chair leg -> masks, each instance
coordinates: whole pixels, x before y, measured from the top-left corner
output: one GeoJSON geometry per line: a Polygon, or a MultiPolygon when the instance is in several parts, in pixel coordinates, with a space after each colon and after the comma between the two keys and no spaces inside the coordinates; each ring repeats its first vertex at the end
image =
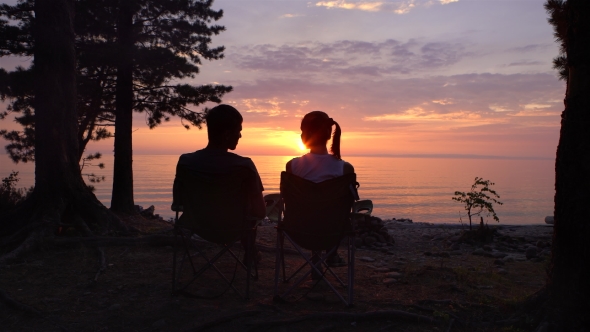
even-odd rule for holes
{"type": "Polygon", "coordinates": [[[275,260],[275,278],[274,283],[275,281],[274,288],[275,292],[274,297],[275,295],[275,301],[277,298],[279,293],[278,292],[279,273],[281,266],[281,261],[284,269],[284,261],[282,261],[283,258],[281,254],[282,253],[281,236],[282,231],[279,229],[277,229],[276,253],[275,260]]]}
{"type": "Polygon", "coordinates": [[[177,232],[178,230],[176,226],[174,228],[174,238],[173,259],[172,280],[172,294],[173,296],[176,290],[176,270],[178,243],[178,236],[177,232]]]}
{"type": "Polygon", "coordinates": [[[355,235],[349,237],[349,252],[348,257],[349,255],[348,274],[348,305],[349,307],[353,306],[354,296],[354,275],[355,253],[355,235]]]}
{"type": "Polygon", "coordinates": [[[280,251],[282,264],[283,280],[285,283],[286,281],[286,269],[284,253],[284,236],[283,232],[281,232],[280,239],[280,251]]]}
{"type": "Polygon", "coordinates": [[[246,286],[245,299],[249,301],[249,291],[250,285],[251,271],[254,258],[255,260],[253,253],[253,239],[251,234],[248,234],[247,241],[246,256],[247,262],[246,260],[247,267],[246,286]]]}

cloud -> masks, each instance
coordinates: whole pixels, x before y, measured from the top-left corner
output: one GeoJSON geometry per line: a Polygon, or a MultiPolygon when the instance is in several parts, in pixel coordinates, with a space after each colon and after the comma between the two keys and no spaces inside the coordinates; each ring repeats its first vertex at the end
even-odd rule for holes
{"type": "Polygon", "coordinates": [[[530,66],[541,65],[545,63],[539,61],[521,60],[519,61],[513,62],[504,66],[509,67],[528,66],[530,66]]]}
{"type": "Polygon", "coordinates": [[[297,77],[260,79],[252,82],[232,83],[235,90],[224,99],[246,113],[250,123],[260,123],[265,126],[280,125],[291,130],[297,130],[300,116],[312,110],[324,110],[344,126],[355,128],[360,131],[377,132],[402,123],[408,128],[422,125],[435,126],[439,130],[497,124],[522,128],[539,126],[544,127],[559,126],[559,115],[563,108],[561,98],[565,86],[553,74],[465,74],[460,75],[413,78],[402,78],[390,77],[380,80],[362,79],[345,82],[331,82],[311,81],[297,77]]]}
{"type": "Polygon", "coordinates": [[[258,72],[267,72],[276,75],[307,75],[321,80],[329,75],[336,75],[341,79],[352,79],[357,80],[359,76],[364,77],[381,77],[393,75],[405,75],[426,72],[430,74],[437,70],[446,68],[457,63],[466,57],[473,56],[461,42],[419,42],[413,39],[403,42],[392,39],[376,42],[349,40],[343,40],[330,43],[312,42],[307,42],[296,44],[272,45],[267,44],[232,48],[227,57],[234,65],[243,70],[258,72]]]}
{"type": "MultiPolygon", "coordinates": [[[[335,8],[349,10],[357,10],[371,12],[389,12],[402,15],[408,13],[413,9],[419,7],[429,7],[435,3],[431,0],[414,0],[392,1],[361,1],[339,0],[330,0],[328,1],[320,1],[315,3],[315,6],[320,7],[324,7],[330,9],[335,8]]],[[[440,0],[437,2],[443,5],[460,1],[458,0],[440,0]]]]}
{"type": "Polygon", "coordinates": [[[535,52],[545,50],[553,45],[550,44],[530,44],[520,47],[516,47],[508,49],[507,51],[511,52],[524,53],[535,52]]]}
{"type": "Polygon", "coordinates": [[[305,15],[299,14],[292,14],[289,13],[287,14],[282,15],[278,18],[292,18],[304,16],[305,15]]]}
{"type": "Polygon", "coordinates": [[[316,3],[314,6],[330,8],[335,8],[351,10],[356,10],[372,12],[377,12],[381,11],[392,12],[398,14],[405,14],[415,7],[415,0],[402,1],[396,2],[375,1],[373,2],[367,1],[355,2],[344,0],[334,0],[332,1],[321,1],[316,3]]]}

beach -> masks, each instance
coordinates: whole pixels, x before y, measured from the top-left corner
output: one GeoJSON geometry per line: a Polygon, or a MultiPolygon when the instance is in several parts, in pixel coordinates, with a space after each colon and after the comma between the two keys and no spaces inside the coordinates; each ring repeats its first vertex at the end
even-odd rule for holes
{"type": "MultiPolygon", "coordinates": [[[[44,250],[31,254],[23,260],[2,268],[0,282],[7,294],[43,313],[43,317],[12,310],[7,310],[1,324],[8,330],[60,330],[59,326],[72,330],[147,330],[242,331],[259,329],[273,331],[329,330],[348,331],[373,331],[395,325],[397,329],[409,331],[446,330],[451,323],[453,331],[496,331],[499,327],[524,326],[522,321],[510,321],[515,305],[540,289],[545,283],[545,269],[548,265],[552,230],[551,225],[491,225],[494,235],[490,243],[467,243],[459,241],[465,228],[455,224],[416,223],[381,220],[393,240],[389,243],[374,243],[370,246],[362,245],[356,251],[355,270],[355,307],[347,309],[328,288],[308,282],[284,303],[273,302],[276,231],[273,224],[266,222],[258,227],[257,244],[262,253],[258,280],[251,284],[251,301],[243,301],[230,291],[223,293],[226,287],[216,274],[205,274],[193,292],[205,296],[223,294],[212,299],[201,299],[170,295],[173,248],[169,245],[107,245],[104,249],[108,265],[106,270],[97,277],[93,249],[83,245],[68,248],[47,246],[44,250]],[[425,321],[400,317],[399,311],[430,319],[425,321]],[[360,318],[373,313],[389,313],[367,321],[360,318]],[[317,319],[323,313],[342,318],[317,319]],[[49,319],[59,325],[46,325],[49,319]]],[[[143,237],[171,234],[172,224],[156,219],[136,219],[126,221],[140,228],[143,237]]],[[[287,252],[286,261],[288,266],[300,265],[301,259],[287,252]]],[[[239,274],[235,279],[236,287],[242,287],[243,281],[239,274]]],[[[335,268],[337,274],[345,273],[347,268],[335,268]]],[[[205,249],[216,247],[200,242],[205,249]]],[[[225,266],[231,272],[236,264],[225,266]]],[[[345,258],[342,246],[340,255],[345,258]]],[[[241,255],[238,245],[235,249],[241,255]]]]}

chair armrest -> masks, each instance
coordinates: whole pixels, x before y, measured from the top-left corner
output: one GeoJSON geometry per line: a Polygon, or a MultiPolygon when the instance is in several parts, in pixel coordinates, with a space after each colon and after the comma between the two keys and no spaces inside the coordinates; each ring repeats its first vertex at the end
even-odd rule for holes
{"type": "Polygon", "coordinates": [[[171,206],[171,210],[177,212],[183,212],[183,207],[182,205],[172,204],[171,206]]]}
{"type": "Polygon", "coordinates": [[[352,214],[356,214],[371,215],[372,213],[373,208],[373,204],[371,200],[360,200],[353,203],[352,214]]]}

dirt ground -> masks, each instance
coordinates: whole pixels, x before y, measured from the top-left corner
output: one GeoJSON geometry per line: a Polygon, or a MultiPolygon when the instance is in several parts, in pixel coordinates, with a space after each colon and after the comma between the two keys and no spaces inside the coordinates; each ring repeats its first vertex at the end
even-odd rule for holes
{"type": "MultiPolygon", "coordinates": [[[[518,303],[544,286],[548,258],[541,255],[532,261],[522,257],[523,246],[545,242],[548,246],[552,229],[544,226],[502,227],[485,255],[473,254],[478,245],[455,244],[462,229],[452,226],[390,222],[386,225],[396,241],[394,246],[361,247],[356,251],[355,305],[348,309],[325,285],[306,282],[280,303],[273,300],[276,232],[272,225],[259,226],[257,242],[262,252],[258,280],[252,282],[250,300],[241,299],[212,271],[206,273],[189,289],[193,294],[215,297],[211,299],[195,298],[179,295],[171,296],[173,246],[124,245],[104,247],[107,269],[97,275],[100,264],[95,248],[81,245],[70,248],[48,247],[27,256],[21,261],[0,268],[0,297],[0,330],[5,331],[330,331],[525,331],[529,329],[526,318],[518,314],[518,303]],[[499,259],[491,255],[501,251],[515,259],[499,259]]],[[[172,234],[170,225],[163,221],[127,220],[142,229],[145,237],[151,234],[172,234]]],[[[231,278],[236,267],[236,263],[224,259],[217,265],[231,278]]],[[[237,289],[244,289],[245,272],[238,270],[233,283],[237,289]]],[[[288,252],[285,263],[290,267],[298,266],[303,260],[288,252]]],[[[347,267],[340,267],[334,270],[345,279],[347,267]]],[[[216,247],[209,244],[207,252],[211,254],[216,247]]],[[[237,246],[235,251],[240,259],[243,254],[237,246]]],[[[288,286],[280,282],[280,290],[288,286]]]]}

